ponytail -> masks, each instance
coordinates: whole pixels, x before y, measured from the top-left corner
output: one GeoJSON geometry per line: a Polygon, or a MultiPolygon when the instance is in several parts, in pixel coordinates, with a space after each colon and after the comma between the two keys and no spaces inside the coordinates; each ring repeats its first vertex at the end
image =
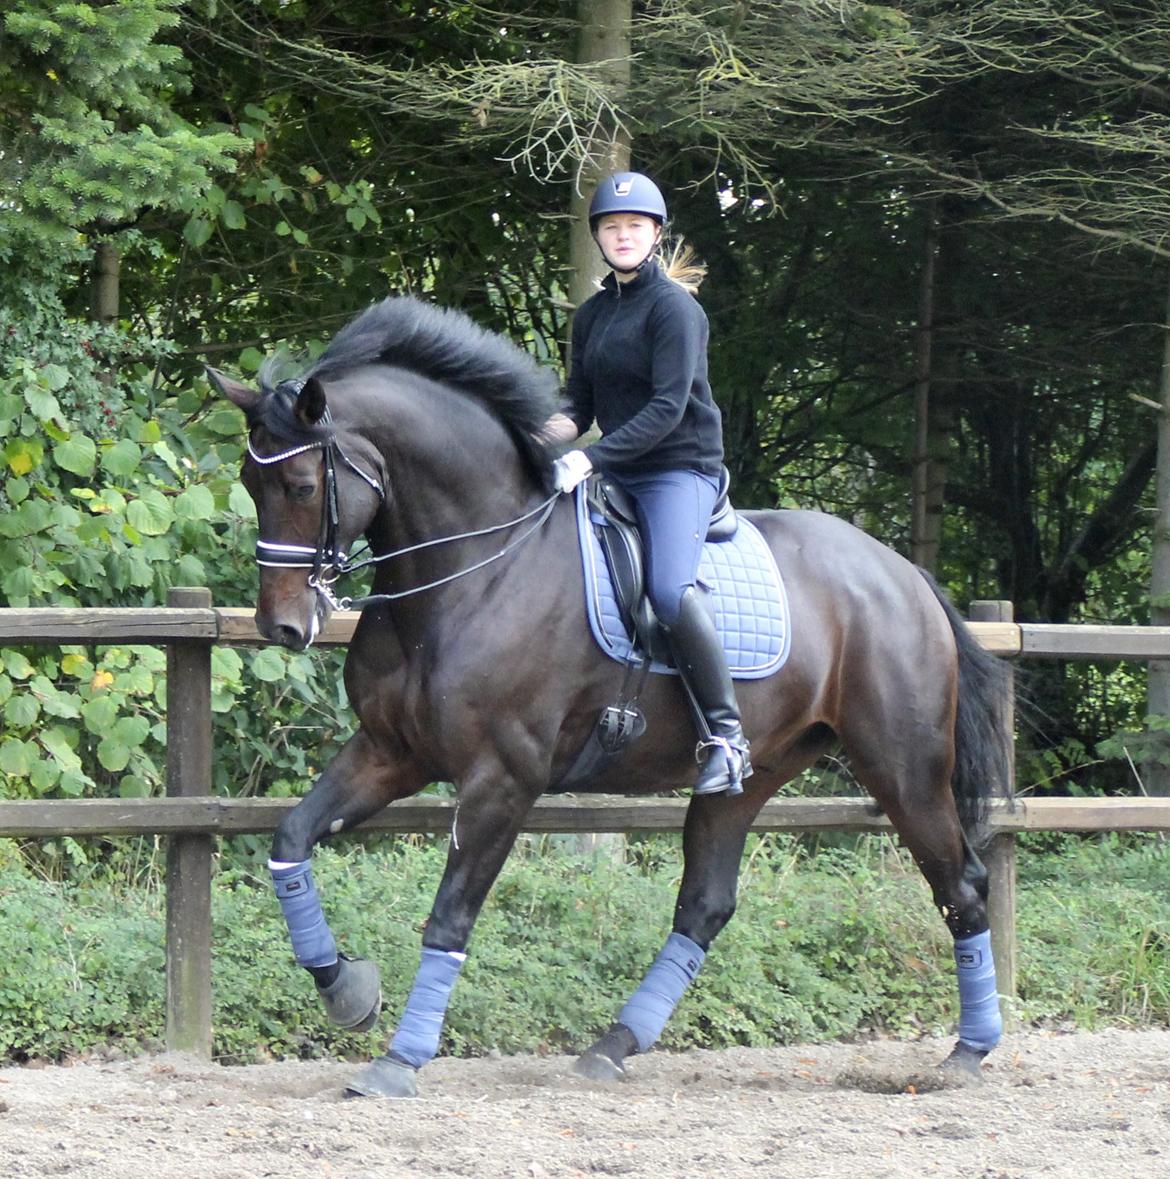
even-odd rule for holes
{"type": "Polygon", "coordinates": [[[698,260],[693,248],[680,237],[668,242],[664,240],[660,248],[663,269],[666,276],[692,295],[696,294],[707,272],[706,264],[698,260]]]}

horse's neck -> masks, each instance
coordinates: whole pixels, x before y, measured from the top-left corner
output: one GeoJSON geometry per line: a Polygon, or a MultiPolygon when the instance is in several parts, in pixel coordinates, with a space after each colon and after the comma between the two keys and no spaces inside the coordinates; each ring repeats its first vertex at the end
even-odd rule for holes
{"type": "MultiPolygon", "coordinates": [[[[379,420],[384,423],[375,439],[384,456],[391,490],[379,529],[394,546],[412,545],[441,536],[460,534],[504,523],[531,507],[539,496],[506,429],[481,402],[451,390],[431,387],[421,397],[402,392],[379,420]]],[[[420,553],[416,562],[423,566],[450,565],[449,545],[420,553]]]]}

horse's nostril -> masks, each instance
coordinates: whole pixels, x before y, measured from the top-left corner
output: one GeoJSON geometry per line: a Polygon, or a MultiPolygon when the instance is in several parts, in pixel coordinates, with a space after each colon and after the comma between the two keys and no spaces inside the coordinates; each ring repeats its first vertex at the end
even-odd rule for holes
{"type": "Polygon", "coordinates": [[[303,648],[305,644],[302,630],[298,627],[281,623],[275,629],[275,638],[282,645],[288,648],[296,650],[303,648]]]}
{"type": "Polygon", "coordinates": [[[304,649],[305,644],[305,637],[303,629],[294,623],[280,623],[258,612],[256,618],[257,629],[267,639],[284,647],[294,650],[304,649]]]}

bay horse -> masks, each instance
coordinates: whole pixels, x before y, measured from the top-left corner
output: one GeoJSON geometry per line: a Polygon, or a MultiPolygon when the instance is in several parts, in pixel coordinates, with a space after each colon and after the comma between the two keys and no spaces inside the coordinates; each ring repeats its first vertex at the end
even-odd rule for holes
{"type": "MultiPolygon", "coordinates": [[[[353,319],[304,373],[287,381],[262,368],[259,390],[209,369],[212,384],[245,412],[249,445],[240,476],[257,507],[259,583],[255,623],[264,637],[294,651],[307,648],[338,604],[362,608],[345,663],[345,683],[359,726],[302,800],[283,817],[273,838],[271,868],[297,961],[311,971],[330,1017],[345,1028],[371,1028],[381,1005],[376,965],[338,953],[310,875],[313,846],[438,780],[454,783],[458,797],[447,862],[422,938],[422,961],[389,1050],[355,1075],[349,1095],[415,1096],[418,1070],[437,1053],[442,1022],[478,914],[536,798],[564,778],[618,689],[624,667],[601,652],[586,627],[582,564],[572,497],[551,494],[551,460],[539,432],[556,404],[556,379],[519,348],[457,313],[406,297],[386,299],[353,319]],[[364,563],[347,554],[364,536],[375,568],[370,595],[356,600],[335,597],[336,578],[364,563]]],[[[685,862],[671,934],[637,991],[575,1067],[592,1078],[621,1078],[627,1056],[649,1050],[736,904],[738,870],[748,831],[766,799],[837,743],[920,867],[954,942],[960,1009],[957,1043],[944,1063],[975,1074],[1002,1031],[987,921],[988,875],[975,852],[988,800],[1008,782],[1011,753],[1003,722],[1010,694],[1010,673],[978,645],[929,575],[860,530],[825,513],[787,510],[744,512],[766,538],[785,580],[793,622],[790,653],[781,671],[737,687],[755,770],[740,796],[692,797],[682,833],[685,862]]],[[[642,693],[646,733],[590,786],[611,793],[685,790],[695,774],[693,730],[683,689],[675,676],[650,675],[642,693]]]]}

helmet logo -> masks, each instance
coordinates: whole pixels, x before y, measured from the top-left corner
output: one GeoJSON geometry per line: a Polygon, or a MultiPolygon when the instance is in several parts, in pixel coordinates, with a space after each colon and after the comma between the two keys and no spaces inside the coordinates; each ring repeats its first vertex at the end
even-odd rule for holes
{"type": "Polygon", "coordinates": [[[634,182],[630,179],[623,179],[619,180],[615,178],[614,185],[615,195],[619,197],[624,197],[629,196],[634,182]]]}

